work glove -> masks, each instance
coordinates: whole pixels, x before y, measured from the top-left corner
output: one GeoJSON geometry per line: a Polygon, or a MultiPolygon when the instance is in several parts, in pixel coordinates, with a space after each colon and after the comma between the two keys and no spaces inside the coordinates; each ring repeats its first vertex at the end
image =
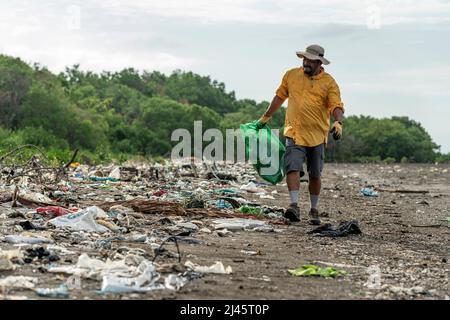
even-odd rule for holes
{"type": "Polygon", "coordinates": [[[259,119],[257,120],[256,125],[258,129],[262,129],[270,119],[270,117],[264,115],[259,119]]]}
{"type": "Polygon", "coordinates": [[[335,140],[339,140],[342,136],[342,130],[343,132],[342,126],[342,122],[336,121],[335,121],[333,125],[333,127],[330,132],[335,140]]]}

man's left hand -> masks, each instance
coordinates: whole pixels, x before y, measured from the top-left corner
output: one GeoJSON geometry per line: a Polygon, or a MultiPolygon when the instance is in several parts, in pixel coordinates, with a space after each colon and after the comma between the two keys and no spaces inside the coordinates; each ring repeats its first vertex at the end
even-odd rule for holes
{"type": "Polygon", "coordinates": [[[338,121],[335,121],[333,125],[333,127],[330,132],[335,140],[339,140],[342,136],[342,131],[343,131],[342,127],[342,123],[338,121]]]}

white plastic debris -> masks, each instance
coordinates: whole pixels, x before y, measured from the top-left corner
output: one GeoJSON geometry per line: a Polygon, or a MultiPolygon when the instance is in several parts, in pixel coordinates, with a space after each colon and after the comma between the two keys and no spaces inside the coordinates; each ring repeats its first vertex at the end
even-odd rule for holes
{"type": "Polygon", "coordinates": [[[194,271],[202,273],[225,274],[231,274],[232,270],[231,266],[229,266],[225,268],[222,262],[218,261],[217,261],[212,265],[208,267],[209,266],[201,266],[190,261],[186,261],[185,266],[193,270],[194,271]]]}
{"type": "Polygon", "coordinates": [[[105,293],[115,293],[138,292],[146,292],[161,289],[165,289],[165,286],[161,284],[156,284],[156,281],[161,277],[156,271],[155,266],[151,263],[147,261],[143,261],[138,268],[142,273],[135,277],[122,277],[114,275],[107,275],[103,276],[103,279],[101,291],[105,293]]]}
{"type": "Polygon", "coordinates": [[[205,227],[204,227],[199,230],[199,231],[203,233],[210,234],[213,232],[209,229],[205,227]]]}
{"type": "Polygon", "coordinates": [[[52,240],[47,238],[35,236],[33,237],[29,236],[15,235],[9,235],[5,236],[4,241],[5,241],[12,244],[36,244],[47,243],[51,243],[54,241],[52,240]]]}
{"type": "Polygon", "coordinates": [[[257,187],[255,183],[254,182],[250,182],[247,184],[245,184],[240,187],[240,189],[251,193],[266,193],[266,191],[264,189],[257,187]]]}
{"type": "Polygon", "coordinates": [[[232,232],[226,229],[219,229],[221,230],[216,230],[217,235],[221,237],[225,237],[232,234],[232,232]]]}
{"type": "Polygon", "coordinates": [[[185,222],[181,223],[178,223],[177,226],[183,228],[190,229],[188,230],[193,230],[195,231],[199,229],[197,225],[193,223],[189,222],[185,222]]]}
{"type": "Polygon", "coordinates": [[[121,174],[120,167],[115,167],[110,173],[108,177],[111,178],[115,179],[120,180],[121,176],[121,174]]]}
{"type": "Polygon", "coordinates": [[[164,284],[166,288],[172,290],[177,291],[181,289],[188,281],[187,279],[174,274],[171,274],[165,278],[165,284],[164,284]]]}
{"type": "Polygon", "coordinates": [[[26,200],[37,202],[40,202],[49,204],[53,204],[55,202],[48,197],[40,193],[36,193],[23,190],[22,190],[19,192],[19,196],[26,200]]]}
{"type": "Polygon", "coordinates": [[[108,218],[107,214],[101,209],[95,206],[92,206],[72,214],[69,214],[55,218],[49,221],[49,223],[57,227],[80,231],[89,231],[103,233],[108,231],[109,229],[99,224],[94,220],[97,218],[108,218]]]}
{"type": "Polygon", "coordinates": [[[274,200],[275,199],[272,195],[260,194],[259,195],[261,199],[270,199],[274,200]]]}
{"type": "Polygon", "coordinates": [[[109,259],[105,262],[94,258],[90,258],[87,254],[83,254],[79,256],[78,261],[76,265],[68,266],[61,266],[49,267],[47,271],[54,273],[63,273],[76,275],[85,278],[95,279],[100,280],[103,276],[108,275],[112,275],[128,277],[135,276],[137,273],[137,268],[133,266],[129,266],[125,264],[125,260],[113,261],[109,259]]]}
{"type": "Polygon", "coordinates": [[[38,278],[25,276],[10,276],[3,279],[0,279],[0,288],[15,288],[26,289],[30,289],[34,288],[38,281],[38,278]]]}
{"type": "Polygon", "coordinates": [[[56,288],[39,288],[35,289],[35,292],[40,296],[52,298],[68,298],[69,296],[69,292],[68,288],[66,284],[63,284],[56,288]]]}
{"type": "Polygon", "coordinates": [[[145,243],[147,241],[148,237],[144,234],[133,234],[128,237],[129,241],[136,242],[145,243]]]}
{"type": "Polygon", "coordinates": [[[15,258],[20,258],[22,257],[22,253],[18,250],[9,250],[5,251],[1,249],[0,250],[0,271],[13,270],[15,269],[15,267],[11,260],[15,258]]]}
{"type": "Polygon", "coordinates": [[[267,222],[252,219],[236,218],[231,218],[229,219],[217,219],[212,221],[215,225],[215,230],[222,229],[226,229],[231,231],[248,230],[254,229],[258,227],[267,227],[267,222]]]}
{"type": "Polygon", "coordinates": [[[74,252],[69,250],[62,246],[54,245],[48,245],[47,248],[47,250],[52,251],[56,251],[61,255],[71,255],[76,253],[74,252]]]}

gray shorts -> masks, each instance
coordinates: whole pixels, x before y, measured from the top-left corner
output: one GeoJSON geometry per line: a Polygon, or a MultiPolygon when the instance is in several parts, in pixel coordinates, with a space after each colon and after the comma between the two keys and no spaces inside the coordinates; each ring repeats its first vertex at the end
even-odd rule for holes
{"type": "Polygon", "coordinates": [[[324,161],[324,143],[314,147],[308,147],[297,145],[295,145],[293,139],[286,137],[285,169],[287,173],[294,171],[300,171],[300,177],[304,176],[305,173],[303,169],[303,165],[306,159],[307,166],[307,170],[310,177],[315,178],[320,178],[323,167],[324,161]]]}

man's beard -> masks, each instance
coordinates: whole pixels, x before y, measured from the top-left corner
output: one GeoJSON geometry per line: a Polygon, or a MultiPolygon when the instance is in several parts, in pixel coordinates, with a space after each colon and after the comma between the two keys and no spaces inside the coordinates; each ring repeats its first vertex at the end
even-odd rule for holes
{"type": "Polygon", "coordinates": [[[308,75],[311,75],[313,72],[312,68],[308,66],[305,67],[304,65],[304,73],[308,75]]]}

